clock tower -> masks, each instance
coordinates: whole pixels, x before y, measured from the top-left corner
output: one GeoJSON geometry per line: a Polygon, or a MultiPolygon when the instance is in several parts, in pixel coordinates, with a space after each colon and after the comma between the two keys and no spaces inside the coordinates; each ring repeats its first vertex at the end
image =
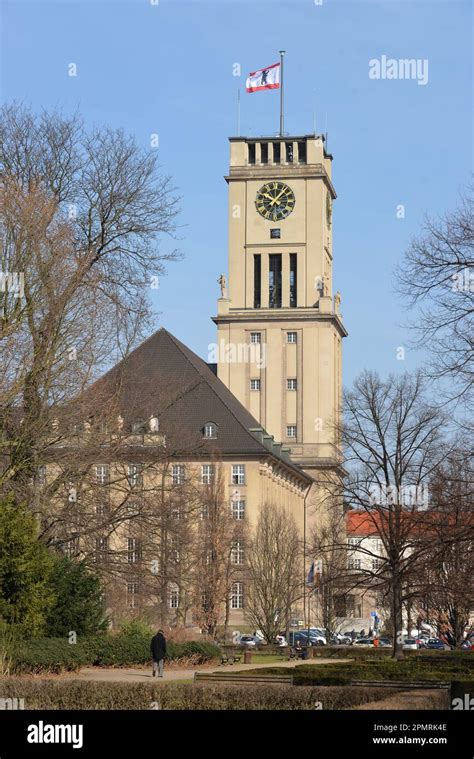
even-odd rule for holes
{"type": "Polygon", "coordinates": [[[318,470],[334,471],[340,461],[334,426],[340,412],[342,384],[342,338],[347,334],[342,322],[339,293],[333,296],[332,206],[336,195],[331,178],[332,156],[326,152],[323,136],[308,135],[297,137],[230,138],[230,168],[226,180],[228,184],[229,266],[228,288],[221,278],[222,296],[218,302],[218,315],[214,319],[218,329],[218,376],[268,433],[290,449],[291,459],[318,480],[318,470]]]}

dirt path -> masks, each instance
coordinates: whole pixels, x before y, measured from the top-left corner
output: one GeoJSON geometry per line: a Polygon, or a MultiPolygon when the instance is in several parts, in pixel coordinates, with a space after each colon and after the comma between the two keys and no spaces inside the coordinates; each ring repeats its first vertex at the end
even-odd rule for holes
{"type": "MultiPolygon", "coordinates": [[[[310,660],[295,662],[287,661],[257,664],[239,664],[220,666],[197,666],[193,668],[184,669],[166,668],[163,681],[156,679],[156,682],[164,682],[188,680],[192,680],[196,671],[220,672],[225,671],[244,671],[257,669],[293,667],[310,664],[335,664],[338,660],[317,658],[310,660]]],[[[79,672],[61,676],[69,679],[82,680],[116,682],[142,682],[152,680],[151,667],[121,668],[84,667],[79,672]]]]}

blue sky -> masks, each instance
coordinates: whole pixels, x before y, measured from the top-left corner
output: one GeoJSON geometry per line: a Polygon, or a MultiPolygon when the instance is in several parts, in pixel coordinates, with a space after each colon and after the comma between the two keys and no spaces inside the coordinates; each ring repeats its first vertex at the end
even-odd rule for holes
{"type": "MultiPolygon", "coordinates": [[[[286,49],[285,70],[286,130],[291,134],[312,133],[315,110],[317,131],[329,131],[328,149],[334,154],[333,177],[338,197],[334,205],[335,288],[342,292],[342,311],[349,335],[345,342],[344,379],[346,385],[366,366],[386,375],[389,371],[412,370],[423,360],[422,354],[407,350],[405,361],[396,360],[396,347],[407,345],[406,310],[394,292],[392,272],[412,236],[418,231],[425,212],[437,214],[454,207],[472,172],[472,8],[470,0],[381,1],[293,0],[289,2],[226,0],[215,2],[160,0],[155,6],[147,0],[95,2],[16,2],[2,5],[2,99],[22,99],[35,108],[61,106],[66,112],[79,108],[88,123],[109,124],[134,133],[141,144],[148,146],[152,132],[159,135],[159,157],[164,172],[172,175],[181,197],[179,244],[186,260],[172,264],[153,297],[162,324],[204,358],[216,332],[210,316],[216,313],[217,275],[227,269],[226,185],[223,178],[228,166],[228,136],[236,134],[236,93],[242,89],[242,135],[272,134],[278,127],[278,92],[245,94],[245,74],[278,60],[278,49],[286,49]],[[382,57],[428,59],[429,82],[424,86],[412,80],[370,80],[368,73],[370,59],[382,57]],[[77,78],[67,76],[69,63],[77,64],[77,78]],[[405,205],[405,219],[397,219],[396,208],[405,205]],[[242,77],[232,76],[235,62],[241,65],[242,77]]],[[[163,250],[174,245],[164,240],[163,250]]]]}

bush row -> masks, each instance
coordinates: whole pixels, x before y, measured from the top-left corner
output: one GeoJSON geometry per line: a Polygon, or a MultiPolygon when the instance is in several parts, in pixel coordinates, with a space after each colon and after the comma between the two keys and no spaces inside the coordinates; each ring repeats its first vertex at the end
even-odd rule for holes
{"type": "Polygon", "coordinates": [[[2,681],[0,689],[0,698],[23,698],[25,709],[87,709],[142,710],[153,709],[176,710],[312,710],[319,708],[326,710],[350,709],[362,704],[384,699],[398,691],[390,688],[302,687],[271,685],[267,687],[256,686],[201,684],[194,685],[181,683],[111,683],[99,682],[31,680],[21,678],[2,681]]]}
{"type": "Polygon", "coordinates": [[[315,664],[298,666],[296,669],[268,667],[254,671],[259,674],[293,674],[295,685],[306,686],[319,686],[346,685],[355,680],[379,680],[383,681],[400,680],[420,680],[450,682],[455,681],[473,681],[473,659],[465,660],[461,659],[457,661],[443,661],[422,662],[412,659],[400,662],[393,660],[343,662],[329,666],[319,666],[315,664]]]}
{"type": "MultiPolygon", "coordinates": [[[[150,648],[150,637],[137,635],[124,634],[120,635],[107,635],[79,638],[75,645],[62,638],[45,638],[19,642],[13,649],[11,670],[13,674],[28,673],[75,671],[84,666],[114,666],[141,665],[149,663],[151,659],[150,648]]],[[[167,656],[168,660],[179,660],[186,664],[202,664],[220,656],[220,649],[211,643],[195,641],[179,643],[169,642],[167,656]]]]}

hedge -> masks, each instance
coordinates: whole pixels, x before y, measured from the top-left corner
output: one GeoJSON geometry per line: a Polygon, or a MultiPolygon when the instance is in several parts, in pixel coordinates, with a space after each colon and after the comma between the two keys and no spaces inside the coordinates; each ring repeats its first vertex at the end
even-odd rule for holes
{"type": "Polygon", "coordinates": [[[25,709],[50,709],[145,710],[155,708],[169,710],[313,710],[321,707],[326,710],[350,709],[363,704],[383,699],[400,691],[391,688],[303,687],[299,688],[283,685],[256,686],[171,683],[118,683],[71,681],[29,680],[23,678],[2,681],[2,698],[23,698],[25,709]]]}
{"type": "MultiPolygon", "coordinates": [[[[63,638],[44,638],[18,642],[13,650],[11,671],[15,674],[24,673],[75,671],[84,666],[114,666],[141,665],[149,663],[151,659],[150,648],[150,638],[134,634],[121,634],[116,636],[107,635],[79,638],[76,644],[71,644],[63,638]]],[[[219,657],[220,649],[212,643],[192,641],[181,643],[169,642],[167,656],[168,660],[179,660],[188,665],[198,665],[219,657]]]]}
{"type": "Polygon", "coordinates": [[[297,666],[297,669],[264,667],[253,671],[259,675],[270,674],[293,674],[295,685],[306,686],[316,686],[347,685],[353,680],[379,680],[387,682],[391,680],[419,680],[448,682],[455,681],[471,681],[473,677],[473,659],[469,656],[465,661],[461,658],[454,662],[448,660],[418,661],[414,658],[401,661],[392,660],[343,662],[329,666],[314,664],[297,666]]]}

